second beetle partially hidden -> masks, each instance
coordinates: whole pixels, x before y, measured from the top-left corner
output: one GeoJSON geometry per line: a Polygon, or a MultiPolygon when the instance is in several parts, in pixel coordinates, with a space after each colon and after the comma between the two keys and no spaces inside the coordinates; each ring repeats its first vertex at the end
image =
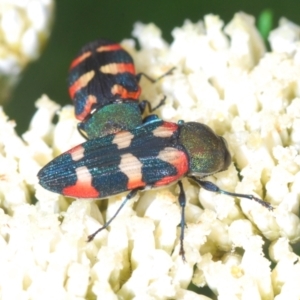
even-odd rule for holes
{"type": "Polygon", "coordinates": [[[78,125],[79,132],[87,139],[94,138],[117,132],[121,130],[135,128],[143,123],[142,119],[142,115],[147,105],[151,113],[164,103],[165,97],[156,107],[152,107],[148,100],[139,101],[139,97],[141,93],[141,89],[139,82],[142,75],[153,83],[159,80],[173,71],[174,67],[158,78],[154,79],[143,73],[136,74],[133,60],[129,53],[118,43],[103,39],[99,39],[87,44],[81,49],[76,57],[71,64],[68,77],[69,91],[70,96],[74,104],[76,118],[81,121],[78,125]]]}

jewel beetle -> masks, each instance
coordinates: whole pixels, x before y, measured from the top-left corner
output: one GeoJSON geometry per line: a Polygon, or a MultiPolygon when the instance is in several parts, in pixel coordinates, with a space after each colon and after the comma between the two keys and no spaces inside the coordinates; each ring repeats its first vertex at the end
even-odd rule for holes
{"type": "Polygon", "coordinates": [[[100,39],[89,43],[83,47],[71,64],[68,77],[69,93],[75,107],[75,114],[77,119],[81,121],[78,125],[79,132],[86,138],[93,138],[116,132],[123,129],[134,128],[142,124],[142,114],[147,104],[151,112],[164,103],[164,99],[153,109],[147,100],[139,102],[139,97],[141,93],[141,88],[138,83],[142,74],[152,82],[155,82],[166,75],[171,73],[174,68],[170,70],[155,80],[143,73],[136,74],[133,60],[129,53],[122,48],[120,44],[104,39],[100,39]]]}
{"type": "Polygon", "coordinates": [[[97,138],[89,140],[69,150],[55,158],[39,171],[38,176],[40,185],[51,191],[67,196],[78,198],[99,199],[111,196],[126,191],[130,191],[113,217],[87,239],[91,241],[97,233],[108,226],[128,200],[134,196],[140,190],[162,187],[173,183],[178,182],[180,190],[179,197],[179,203],[182,209],[180,244],[180,253],[184,260],[184,210],[186,201],[181,179],[186,177],[197,183],[206,190],[254,200],[272,210],[271,205],[266,202],[251,195],[237,194],[222,190],[212,183],[202,179],[205,177],[226,170],[231,163],[231,156],[224,138],[217,135],[207,126],[201,123],[179,121],[178,123],[166,122],[153,115],[142,125],[134,129],[127,130],[97,138]]]}

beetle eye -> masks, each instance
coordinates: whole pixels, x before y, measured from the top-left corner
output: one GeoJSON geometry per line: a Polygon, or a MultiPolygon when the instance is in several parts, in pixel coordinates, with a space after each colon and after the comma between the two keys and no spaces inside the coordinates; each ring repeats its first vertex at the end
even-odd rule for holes
{"type": "Polygon", "coordinates": [[[221,137],[221,138],[224,143],[225,148],[224,159],[224,166],[223,170],[229,169],[227,168],[230,166],[231,162],[231,155],[228,149],[228,144],[225,138],[221,137]]]}

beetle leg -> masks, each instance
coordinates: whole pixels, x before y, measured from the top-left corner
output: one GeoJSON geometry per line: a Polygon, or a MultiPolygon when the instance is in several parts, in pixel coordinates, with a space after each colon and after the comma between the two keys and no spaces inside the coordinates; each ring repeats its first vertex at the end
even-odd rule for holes
{"type": "Polygon", "coordinates": [[[136,77],[136,78],[139,82],[141,78],[141,76],[143,76],[148,79],[151,83],[154,83],[160,80],[164,77],[168,75],[172,74],[172,72],[177,68],[175,67],[172,68],[168,71],[162,75],[155,79],[154,79],[148,75],[142,72],[137,74],[136,77]]]}
{"type": "Polygon", "coordinates": [[[269,209],[269,210],[273,210],[274,209],[269,203],[258,198],[250,194],[244,194],[234,193],[222,190],[217,186],[211,182],[198,179],[195,177],[191,177],[193,180],[197,182],[200,186],[209,191],[223,194],[228,195],[235,197],[245,198],[251,200],[253,200],[259,203],[263,206],[269,209]]]}
{"type": "Polygon", "coordinates": [[[110,224],[116,217],[127,202],[129,200],[134,197],[139,189],[137,188],[138,189],[134,189],[129,192],[123,201],[120,206],[115,213],[108,221],[104,223],[104,225],[97,230],[92,234],[88,236],[88,238],[87,242],[88,242],[92,241],[97,234],[101,231],[109,226],[110,224]]]}
{"type": "Polygon", "coordinates": [[[183,246],[184,236],[184,230],[186,225],[185,220],[185,214],[186,198],[183,186],[181,181],[178,181],[179,188],[180,190],[178,199],[181,209],[181,213],[180,230],[181,230],[180,235],[180,251],[179,253],[182,257],[183,261],[186,261],[185,257],[184,244],[183,246]]]}

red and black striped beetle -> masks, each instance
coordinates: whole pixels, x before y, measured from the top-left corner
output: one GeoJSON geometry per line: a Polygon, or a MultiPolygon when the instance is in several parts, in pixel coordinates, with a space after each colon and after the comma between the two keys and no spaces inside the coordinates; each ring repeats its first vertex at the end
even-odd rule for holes
{"type": "Polygon", "coordinates": [[[184,236],[184,210],[186,201],[181,179],[186,177],[197,183],[206,190],[254,200],[272,210],[271,205],[262,200],[250,195],[232,193],[222,190],[212,183],[202,178],[227,169],[231,162],[231,158],[225,139],[217,135],[207,126],[201,123],[180,121],[176,123],[166,122],[154,116],[144,124],[136,128],[89,140],[58,156],[41,169],[38,174],[40,184],[45,188],[51,191],[67,196],[78,198],[98,199],[108,197],[126,191],[130,191],[122,204],[113,217],[98,230],[89,237],[89,242],[100,231],[108,226],[128,200],[134,196],[140,190],[165,186],[178,182],[180,190],[179,201],[182,211],[180,240],[181,244],[180,252],[184,260],[183,240],[184,236]]]}
{"type": "Polygon", "coordinates": [[[133,60],[129,53],[119,44],[105,39],[100,39],[89,43],[83,47],[71,64],[68,77],[69,91],[70,96],[74,104],[76,118],[82,122],[78,124],[78,130],[85,138],[93,138],[116,132],[122,130],[136,127],[142,124],[142,114],[147,104],[151,112],[164,103],[164,98],[156,107],[152,108],[149,102],[145,100],[139,102],[141,90],[139,83],[140,77],[143,75],[153,83],[172,72],[173,68],[155,80],[143,73],[136,74],[133,60]]]}

